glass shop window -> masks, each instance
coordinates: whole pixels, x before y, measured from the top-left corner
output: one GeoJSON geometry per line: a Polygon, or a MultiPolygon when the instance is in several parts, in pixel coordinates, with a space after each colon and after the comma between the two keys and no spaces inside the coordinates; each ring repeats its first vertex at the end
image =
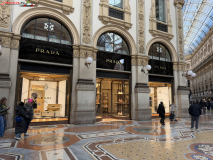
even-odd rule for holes
{"type": "Polygon", "coordinates": [[[166,22],[165,15],[165,1],[163,0],[155,0],[156,12],[156,16],[157,20],[162,22],[166,22]]]}

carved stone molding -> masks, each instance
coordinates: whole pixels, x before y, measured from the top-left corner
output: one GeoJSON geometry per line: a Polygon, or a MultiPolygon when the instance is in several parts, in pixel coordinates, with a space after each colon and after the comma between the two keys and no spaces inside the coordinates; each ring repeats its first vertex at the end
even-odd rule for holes
{"type": "Polygon", "coordinates": [[[19,47],[19,42],[21,38],[21,35],[16,35],[10,32],[0,31],[0,36],[2,39],[2,41],[0,43],[2,46],[3,47],[15,49],[18,49],[19,47]]]}
{"type": "Polygon", "coordinates": [[[150,93],[150,90],[148,85],[144,83],[136,83],[135,89],[135,93],[150,93]]]}
{"type": "Polygon", "coordinates": [[[99,50],[93,47],[80,45],[73,45],[73,57],[76,58],[87,58],[87,56],[94,58],[92,59],[95,60],[96,60],[96,55],[98,51],[99,50]]]}
{"type": "Polygon", "coordinates": [[[11,48],[14,49],[19,49],[19,40],[12,40],[11,43],[11,48]]]}
{"type": "Polygon", "coordinates": [[[12,84],[12,82],[10,81],[0,81],[0,88],[11,88],[12,84]]]}
{"type": "Polygon", "coordinates": [[[76,90],[79,91],[95,91],[96,89],[96,87],[93,81],[94,80],[84,79],[78,79],[78,81],[76,85],[76,90]]]}
{"type": "Polygon", "coordinates": [[[101,0],[99,4],[100,8],[100,12],[98,13],[100,13],[98,17],[101,22],[106,25],[106,24],[111,23],[116,24],[122,26],[126,29],[128,30],[129,29],[132,27],[131,18],[131,10],[129,2],[129,0],[124,0],[124,9],[122,9],[115,7],[109,5],[108,0],[101,0]],[[123,20],[109,16],[109,8],[111,8],[124,12],[124,20],[123,20]]]}
{"type": "Polygon", "coordinates": [[[173,70],[176,71],[184,71],[186,66],[187,65],[183,62],[174,62],[173,65],[173,70]]]}
{"type": "Polygon", "coordinates": [[[190,91],[190,88],[183,86],[178,86],[177,90],[177,94],[180,95],[189,95],[190,91]]]}
{"type": "Polygon", "coordinates": [[[174,5],[179,7],[183,8],[185,1],[183,0],[174,0],[174,5]]]}
{"type": "Polygon", "coordinates": [[[177,11],[178,25],[178,37],[179,51],[179,59],[183,61],[184,59],[184,53],[183,46],[184,48],[183,44],[184,46],[183,42],[184,44],[183,35],[183,25],[182,14],[182,10],[178,8],[177,7],[177,11]]]}
{"type": "MultiPolygon", "coordinates": [[[[5,5],[0,5],[0,28],[9,29],[10,19],[11,5],[9,5],[3,4],[5,5]]],[[[11,0],[7,0],[7,2],[11,2],[11,0]]],[[[1,1],[2,3],[2,0],[1,1]]]]}
{"type": "MultiPolygon", "coordinates": [[[[12,32],[16,34],[20,34],[22,29],[23,25],[31,19],[35,17],[40,17],[42,16],[51,17],[63,23],[66,27],[71,35],[72,35],[73,39],[73,44],[80,44],[80,37],[77,29],[70,19],[69,17],[58,11],[54,9],[46,7],[35,7],[28,9],[20,14],[19,15],[15,20],[12,27],[12,32]]],[[[50,1],[53,2],[52,0],[50,1]]]]}
{"type": "Polygon", "coordinates": [[[132,55],[131,58],[131,65],[134,66],[140,66],[144,65],[144,66],[148,65],[148,62],[150,58],[148,56],[142,55],[132,55]]]}
{"type": "Polygon", "coordinates": [[[3,47],[10,48],[11,40],[11,38],[9,37],[2,37],[2,41],[0,43],[3,47]]]}
{"type": "Polygon", "coordinates": [[[27,0],[29,1],[37,6],[40,5],[47,6],[53,8],[59,9],[62,10],[63,13],[67,15],[68,15],[74,11],[74,8],[72,7],[73,3],[73,0],[63,0],[63,2],[60,2],[52,0],[27,0]]]}
{"type": "Polygon", "coordinates": [[[90,44],[91,42],[91,25],[92,9],[91,11],[92,4],[91,0],[84,0],[83,7],[83,26],[82,31],[83,29],[82,36],[82,42],[85,44],[90,44]]]}
{"type": "Polygon", "coordinates": [[[144,22],[144,0],[138,0],[138,49],[139,53],[140,53],[144,54],[145,52],[145,37],[144,22]]]}
{"type": "Polygon", "coordinates": [[[156,19],[156,15],[155,0],[151,0],[151,12],[149,18],[150,27],[149,31],[152,36],[154,37],[159,36],[159,37],[163,37],[171,41],[171,38],[172,40],[174,36],[172,32],[172,26],[173,28],[172,24],[170,10],[170,2],[171,1],[167,0],[166,4],[167,18],[166,23],[164,22],[159,21],[156,19]],[[160,23],[168,26],[168,32],[165,32],[157,30],[157,23],[160,23]]]}

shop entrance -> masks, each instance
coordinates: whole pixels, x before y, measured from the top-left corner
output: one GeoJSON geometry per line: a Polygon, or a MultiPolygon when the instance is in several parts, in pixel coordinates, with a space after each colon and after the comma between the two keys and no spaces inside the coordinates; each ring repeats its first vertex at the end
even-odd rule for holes
{"type": "Polygon", "coordinates": [[[70,79],[70,75],[55,74],[43,73],[38,73],[32,72],[22,71],[20,72],[19,85],[19,90],[18,101],[23,101],[21,102],[27,103],[29,98],[34,100],[33,108],[34,112],[34,117],[32,122],[36,122],[57,121],[68,121],[69,111],[68,112],[70,103],[69,105],[70,79]]]}
{"type": "Polygon", "coordinates": [[[161,102],[165,103],[164,104],[166,114],[170,112],[170,105],[172,102],[172,84],[170,83],[151,82],[149,82],[150,92],[151,90],[150,94],[149,99],[150,97],[150,107],[152,111],[152,114],[156,114],[157,113],[157,109],[160,103],[161,102]]]}
{"type": "Polygon", "coordinates": [[[96,81],[96,116],[107,117],[105,116],[120,117],[129,117],[130,111],[130,106],[129,85],[129,81],[127,80],[106,79],[105,79],[97,78],[96,81]]]}

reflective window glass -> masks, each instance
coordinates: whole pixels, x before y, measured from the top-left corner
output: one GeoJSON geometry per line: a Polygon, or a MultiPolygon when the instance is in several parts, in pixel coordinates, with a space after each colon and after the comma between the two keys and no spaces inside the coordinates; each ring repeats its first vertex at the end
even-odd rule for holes
{"type": "Polygon", "coordinates": [[[111,6],[123,9],[123,0],[109,0],[109,5],[111,5],[111,6]]]}
{"type": "Polygon", "coordinates": [[[98,49],[103,51],[112,52],[116,53],[129,55],[129,51],[128,46],[124,39],[120,36],[114,33],[106,33],[102,35],[101,35],[98,40],[97,43],[97,47],[98,49]]]}
{"type": "Polygon", "coordinates": [[[61,24],[55,20],[47,18],[37,18],[27,23],[23,29],[22,33],[22,37],[27,38],[29,38],[43,41],[47,41],[51,42],[64,44],[66,45],[70,45],[72,44],[72,40],[70,35],[66,28],[61,24]]]}
{"type": "Polygon", "coordinates": [[[166,22],[165,21],[165,4],[164,0],[155,0],[156,12],[156,17],[158,21],[166,22]]]}

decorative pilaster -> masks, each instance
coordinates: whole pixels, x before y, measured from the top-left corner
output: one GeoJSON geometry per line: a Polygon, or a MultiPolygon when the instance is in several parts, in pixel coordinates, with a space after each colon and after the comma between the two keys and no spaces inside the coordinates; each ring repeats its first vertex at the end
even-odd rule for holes
{"type": "Polygon", "coordinates": [[[83,7],[83,26],[82,31],[83,29],[82,34],[82,42],[85,44],[91,44],[91,19],[92,15],[91,11],[93,10],[91,10],[92,4],[91,0],[84,0],[83,7]]]}
{"type": "Polygon", "coordinates": [[[175,0],[174,3],[176,5],[176,9],[177,19],[178,26],[177,31],[178,29],[178,36],[177,34],[178,40],[178,44],[179,48],[178,46],[179,54],[179,59],[182,61],[184,61],[184,51],[183,46],[184,48],[183,44],[184,46],[183,41],[183,27],[182,12],[182,8],[185,2],[184,0],[175,0]]]}
{"type": "MultiPolygon", "coordinates": [[[[10,19],[10,17],[11,5],[3,4],[5,5],[0,5],[0,28],[7,29],[9,29],[10,19]]],[[[11,2],[11,0],[7,0],[7,2],[11,2]]],[[[3,1],[4,0],[1,0],[1,4],[3,1]]]]}
{"type": "Polygon", "coordinates": [[[144,25],[144,0],[138,0],[138,34],[139,32],[138,39],[138,49],[139,53],[146,54],[144,53],[145,51],[145,38],[144,34],[145,36],[144,25]]]}

